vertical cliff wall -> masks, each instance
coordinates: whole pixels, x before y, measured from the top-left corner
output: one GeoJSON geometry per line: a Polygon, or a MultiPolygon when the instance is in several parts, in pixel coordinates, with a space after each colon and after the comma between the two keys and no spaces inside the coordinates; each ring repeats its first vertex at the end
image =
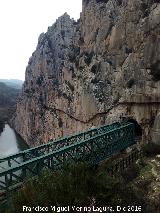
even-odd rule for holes
{"type": "Polygon", "coordinates": [[[49,140],[94,126],[119,120],[123,118],[134,119],[141,125],[143,132],[143,141],[150,140],[150,132],[155,118],[160,108],[160,4],[158,0],[83,0],[83,9],[79,20],[76,22],[66,14],[59,18],[53,26],[49,27],[47,32],[40,35],[37,47],[29,61],[26,71],[25,82],[17,104],[16,114],[13,120],[14,129],[32,146],[43,143],[47,143],[49,140]]]}

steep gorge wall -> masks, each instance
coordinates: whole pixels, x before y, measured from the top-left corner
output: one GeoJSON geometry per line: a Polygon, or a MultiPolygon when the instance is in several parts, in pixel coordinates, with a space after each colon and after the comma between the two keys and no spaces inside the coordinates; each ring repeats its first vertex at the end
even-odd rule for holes
{"type": "Polygon", "coordinates": [[[158,0],[90,0],[83,0],[83,8],[80,19],[76,22],[67,15],[66,13],[56,21],[56,23],[49,27],[47,33],[40,34],[37,47],[29,61],[26,71],[25,82],[17,104],[16,114],[13,120],[13,125],[16,130],[30,145],[34,146],[38,144],[45,143],[52,139],[78,131],[102,124],[111,122],[124,118],[133,118],[140,124],[143,130],[143,141],[150,140],[150,131],[152,127],[154,119],[160,109],[160,4],[158,0]]]}

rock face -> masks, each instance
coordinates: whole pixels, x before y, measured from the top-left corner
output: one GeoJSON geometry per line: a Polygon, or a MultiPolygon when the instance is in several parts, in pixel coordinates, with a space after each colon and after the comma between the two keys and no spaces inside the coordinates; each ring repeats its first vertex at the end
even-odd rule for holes
{"type": "Polygon", "coordinates": [[[53,26],[49,27],[47,32],[40,35],[37,47],[29,61],[26,71],[25,82],[17,104],[16,114],[12,122],[15,129],[26,141],[29,145],[34,146],[71,133],[106,123],[110,123],[123,118],[134,119],[141,125],[144,141],[150,140],[151,133],[150,133],[154,120],[160,109],[160,4],[158,0],[83,0],[83,7],[80,19],[76,22],[66,14],[59,18],[53,26]]]}
{"type": "Polygon", "coordinates": [[[156,144],[160,145],[160,112],[156,117],[156,119],[155,119],[152,131],[152,142],[156,144]]]}

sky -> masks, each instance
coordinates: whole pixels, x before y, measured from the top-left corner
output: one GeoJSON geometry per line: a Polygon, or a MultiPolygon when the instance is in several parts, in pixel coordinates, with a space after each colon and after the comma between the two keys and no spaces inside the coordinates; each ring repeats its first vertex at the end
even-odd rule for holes
{"type": "Polygon", "coordinates": [[[39,36],[42,32],[46,32],[48,27],[54,23],[58,17],[62,15],[66,12],[73,18],[77,20],[80,16],[80,13],[82,9],[82,0],[20,0],[0,0],[0,79],[19,79],[24,80],[25,76],[25,70],[29,59],[36,48],[39,36]]]}

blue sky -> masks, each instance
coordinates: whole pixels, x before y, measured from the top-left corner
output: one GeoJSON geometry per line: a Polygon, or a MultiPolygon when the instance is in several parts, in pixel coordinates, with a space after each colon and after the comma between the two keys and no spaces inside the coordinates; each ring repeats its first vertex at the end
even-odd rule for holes
{"type": "Polygon", "coordinates": [[[55,22],[57,18],[66,12],[73,18],[78,19],[80,16],[82,0],[45,0],[0,0],[0,25],[1,29],[0,34],[0,78],[6,78],[8,79],[15,78],[24,80],[25,74],[25,70],[29,59],[36,47],[39,35],[43,32],[46,32],[47,28],[55,22]]]}

